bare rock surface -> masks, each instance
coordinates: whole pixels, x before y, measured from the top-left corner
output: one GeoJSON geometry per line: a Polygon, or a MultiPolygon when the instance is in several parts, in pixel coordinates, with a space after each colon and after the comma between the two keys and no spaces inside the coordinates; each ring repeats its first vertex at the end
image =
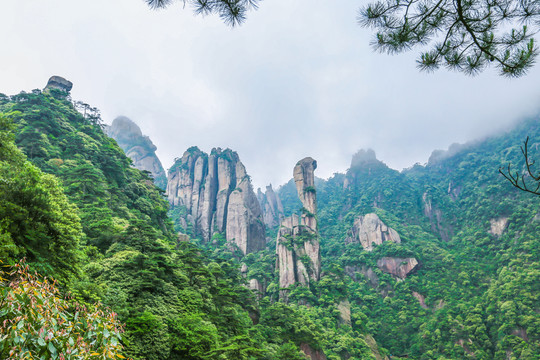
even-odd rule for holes
{"type": "Polygon", "coordinates": [[[506,217],[501,217],[499,218],[491,219],[490,222],[490,229],[488,232],[493,235],[497,236],[501,236],[508,225],[508,218],[506,217]]]}
{"type": "Polygon", "coordinates": [[[422,195],[422,199],[424,210],[424,215],[429,218],[431,225],[432,231],[439,234],[442,240],[449,241],[453,235],[453,230],[452,225],[448,224],[441,210],[435,205],[432,202],[431,196],[426,192],[422,195]]]}
{"type": "MultiPolygon", "coordinates": [[[[312,158],[306,158],[299,161],[294,168],[293,174],[297,189],[298,195],[305,209],[300,216],[295,214],[282,220],[276,243],[277,263],[279,270],[280,289],[285,289],[296,283],[308,285],[311,280],[319,280],[320,276],[321,262],[316,216],[316,193],[314,185],[314,171],[318,165],[312,158]]],[[[286,302],[287,298],[287,290],[281,290],[280,295],[286,302]]]]}
{"type": "Polygon", "coordinates": [[[401,279],[405,279],[408,274],[415,269],[419,262],[414,258],[408,258],[386,257],[377,260],[377,265],[381,270],[397,277],[401,279]]]}
{"type": "Polygon", "coordinates": [[[316,203],[316,197],[315,184],[314,171],[317,167],[317,162],[309,156],[299,161],[294,168],[293,175],[299,197],[305,209],[312,214],[316,214],[317,210],[316,203]]]}
{"type": "Polygon", "coordinates": [[[192,147],[183,154],[182,158],[177,160],[169,172],[167,191],[167,196],[172,207],[181,209],[180,213],[187,226],[191,225],[194,235],[199,235],[206,241],[210,241],[214,233],[222,233],[231,247],[238,248],[245,254],[262,250],[266,245],[265,230],[260,205],[255,194],[249,177],[237,153],[229,149],[214,148],[209,155],[203,152],[196,147],[192,147]]]}
{"type": "Polygon", "coordinates": [[[376,245],[380,245],[385,241],[391,241],[397,243],[401,243],[401,239],[397,232],[383,223],[375,213],[369,213],[364,216],[360,216],[355,219],[353,226],[349,232],[348,236],[345,240],[346,244],[355,243],[360,243],[366,251],[372,251],[375,244],[376,245]]]}
{"type": "Polygon", "coordinates": [[[45,86],[44,90],[52,89],[56,89],[67,92],[70,92],[73,86],[72,82],[62,77],[58,76],[53,76],[51,77],[50,77],[46,86],[45,86]]]}
{"type": "Polygon", "coordinates": [[[284,216],[284,209],[278,194],[273,190],[272,185],[268,185],[270,186],[266,186],[266,191],[263,193],[259,188],[257,192],[257,197],[261,206],[261,209],[263,213],[263,217],[265,224],[268,228],[273,228],[279,225],[284,216]]]}
{"type": "Polygon", "coordinates": [[[118,145],[123,149],[126,154],[133,162],[133,166],[138,169],[150,172],[154,179],[155,184],[165,190],[167,181],[165,171],[160,161],[155,152],[157,148],[148,137],[143,135],[138,125],[127,117],[123,116],[119,116],[113,120],[112,125],[105,128],[106,134],[117,141],[118,145]]]}

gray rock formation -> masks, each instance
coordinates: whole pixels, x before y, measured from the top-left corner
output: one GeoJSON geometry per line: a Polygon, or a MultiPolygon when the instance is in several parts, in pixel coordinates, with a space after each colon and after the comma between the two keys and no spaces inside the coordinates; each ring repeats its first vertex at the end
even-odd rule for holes
{"type": "Polygon", "coordinates": [[[381,270],[401,279],[405,279],[407,275],[417,267],[418,261],[414,258],[406,258],[386,257],[377,260],[377,265],[381,270]]]}
{"type": "Polygon", "coordinates": [[[508,220],[510,220],[506,217],[502,217],[498,218],[490,219],[490,230],[487,232],[498,237],[502,235],[508,225],[508,220]]]}
{"type": "Polygon", "coordinates": [[[299,161],[296,165],[293,172],[293,179],[294,179],[299,197],[303,205],[305,210],[314,215],[317,213],[315,182],[314,171],[317,167],[317,162],[309,156],[299,161]]]}
{"type": "Polygon", "coordinates": [[[395,230],[385,225],[375,213],[369,213],[364,216],[360,216],[355,219],[353,226],[349,232],[348,236],[345,240],[346,244],[355,243],[360,243],[365,251],[372,251],[374,245],[380,245],[385,241],[391,241],[397,243],[401,243],[401,238],[395,230]]]}
{"type": "MultiPolygon", "coordinates": [[[[295,214],[282,220],[279,230],[276,247],[277,257],[277,265],[279,269],[280,288],[284,289],[296,283],[308,285],[310,280],[319,280],[321,266],[316,214],[316,193],[314,185],[314,171],[318,164],[311,158],[305,158],[296,164],[293,174],[299,197],[303,205],[303,210],[301,216],[295,214]]],[[[280,296],[287,301],[287,290],[282,290],[280,296]]]]}
{"type": "Polygon", "coordinates": [[[119,116],[113,120],[112,126],[105,126],[105,131],[108,136],[116,140],[119,145],[133,162],[133,166],[138,169],[150,172],[154,179],[154,183],[162,189],[166,189],[167,178],[163,167],[155,152],[157,148],[148,137],[143,135],[138,125],[128,118],[124,116],[119,116]]]}
{"type": "Polygon", "coordinates": [[[193,234],[200,236],[206,241],[210,241],[214,233],[224,234],[228,243],[237,247],[245,254],[261,250],[265,247],[265,229],[260,206],[252,187],[250,179],[236,152],[229,149],[212,149],[210,156],[196,148],[192,147],[185,152],[181,159],[178,159],[169,171],[167,190],[167,195],[172,208],[181,208],[182,219],[178,219],[186,229],[191,226],[193,234]]]}
{"type": "Polygon", "coordinates": [[[284,210],[280,199],[278,195],[273,191],[272,185],[268,185],[264,194],[259,188],[257,192],[257,197],[261,206],[263,214],[263,218],[265,223],[268,228],[273,228],[279,225],[284,216],[284,210]]]}
{"type": "Polygon", "coordinates": [[[44,91],[50,89],[56,89],[67,92],[70,92],[73,86],[73,83],[60,76],[54,76],[50,77],[47,84],[44,89],[44,91]]]}

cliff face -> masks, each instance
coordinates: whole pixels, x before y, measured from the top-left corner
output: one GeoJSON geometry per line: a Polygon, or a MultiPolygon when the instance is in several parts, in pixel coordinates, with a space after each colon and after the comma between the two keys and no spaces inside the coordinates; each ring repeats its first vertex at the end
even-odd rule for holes
{"type": "Polygon", "coordinates": [[[404,258],[386,257],[377,260],[377,266],[383,271],[402,279],[406,278],[407,275],[417,267],[418,261],[414,258],[404,258]]]}
{"type": "Polygon", "coordinates": [[[224,234],[228,243],[236,246],[245,254],[261,250],[265,247],[265,229],[260,206],[252,187],[250,179],[236,152],[229,149],[213,149],[210,155],[200,151],[197,147],[192,147],[185,152],[181,159],[178,159],[169,171],[167,191],[167,196],[172,207],[180,207],[184,209],[182,220],[186,228],[191,225],[194,235],[200,235],[205,241],[209,241],[215,232],[224,234]]]}
{"type": "Polygon", "coordinates": [[[259,188],[257,192],[257,197],[259,201],[263,214],[264,222],[268,228],[273,228],[279,225],[284,216],[284,210],[280,199],[278,195],[273,191],[272,185],[268,185],[264,194],[259,188]]]}
{"type": "Polygon", "coordinates": [[[126,117],[121,116],[115,118],[111,126],[108,126],[104,129],[108,136],[116,140],[119,145],[133,162],[133,166],[138,169],[147,171],[151,173],[154,179],[155,184],[165,190],[167,181],[165,172],[161,163],[155,152],[157,148],[148,137],[143,135],[139,127],[133,121],[126,117]]]}
{"type": "MultiPolygon", "coordinates": [[[[303,210],[301,216],[295,214],[282,220],[278,235],[276,249],[278,257],[277,264],[279,271],[280,288],[287,288],[296,283],[308,285],[310,280],[319,280],[321,266],[316,214],[316,193],[314,185],[314,171],[318,164],[311,158],[305,158],[296,164],[293,174],[299,197],[303,205],[303,210]]],[[[287,300],[287,291],[283,290],[280,295],[287,300]]]]}
{"type": "Polygon", "coordinates": [[[360,216],[355,219],[354,224],[348,234],[348,236],[345,240],[346,244],[355,243],[360,243],[365,251],[372,251],[374,245],[380,245],[385,241],[391,241],[397,243],[401,243],[400,237],[394,229],[390,228],[383,223],[375,213],[369,213],[364,216],[360,216]]]}

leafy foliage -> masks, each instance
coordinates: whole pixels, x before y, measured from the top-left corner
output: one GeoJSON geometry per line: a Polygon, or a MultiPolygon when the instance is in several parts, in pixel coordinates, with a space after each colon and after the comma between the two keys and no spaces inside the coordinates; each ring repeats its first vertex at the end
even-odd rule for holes
{"type": "Polygon", "coordinates": [[[116,314],[98,305],[89,308],[60,297],[59,291],[54,283],[31,274],[28,265],[21,261],[10,268],[0,270],[0,324],[0,355],[3,359],[12,358],[69,359],[123,359],[122,347],[120,343],[122,330],[116,314]]]}

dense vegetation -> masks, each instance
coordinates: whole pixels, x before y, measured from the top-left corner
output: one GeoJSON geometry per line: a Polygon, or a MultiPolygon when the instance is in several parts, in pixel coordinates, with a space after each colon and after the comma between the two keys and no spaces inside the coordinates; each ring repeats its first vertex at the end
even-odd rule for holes
{"type": "Polygon", "coordinates": [[[261,346],[250,333],[252,324],[248,311],[255,312],[255,302],[251,293],[244,287],[237,268],[228,261],[213,261],[188,242],[179,243],[167,217],[168,203],[146,174],[131,167],[129,160],[115,142],[104,134],[98,118],[86,118],[76,110],[66,94],[54,89],[46,92],[35,91],[10,97],[0,96],[0,109],[10,121],[2,118],[0,155],[1,227],[1,256],[8,263],[14,263],[25,255],[32,268],[60,280],[64,292],[69,291],[75,299],[89,303],[101,301],[113,309],[125,325],[124,343],[127,355],[135,358],[158,359],[240,359],[260,352],[261,346]],[[31,162],[13,145],[13,132],[17,145],[31,162]]]}
{"type": "MultiPolygon", "coordinates": [[[[230,250],[221,234],[216,234],[210,243],[180,241],[167,215],[168,203],[146,173],[136,170],[115,141],[104,135],[99,117],[81,115],[65,93],[53,89],[0,97],[0,209],[0,258],[13,265],[25,256],[31,268],[58,280],[61,291],[90,308],[101,302],[113,310],[125,327],[122,335],[123,355],[139,359],[245,359],[290,360],[305,358],[300,350],[324,353],[328,359],[374,359],[389,354],[417,359],[538,359],[540,335],[539,303],[540,269],[538,242],[540,231],[540,205],[537,198],[516,190],[496,171],[501,166],[522,164],[519,145],[528,134],[531,140],[531,155],[538,157],[539,121],[526,122],[507,134],[434,154],[426,166],[417,165],[400,173],[379,162],[370,150],[357,153],[347,173],[316,181],[323,273],[320,281],[291,289],[288,305],[279,300],[279,288],[275,266],[275,229],[267,229],[270,240],[266,250],[245,256],[230,250]],[[386,242],[367,253],[359,244],[346,244],[344,240],[356,217],[374,212],[401,236],[402,244],[386,242]],[[377,268],[377,259],[388,257],[415,257],[421,265],[403,281],[377,268]],[[264,294],[253,294],[245,285],[245,279],[257,279],[265,288],[264,294]],[[493,224],[508,222],[500,233],[491,232],[493,224]],[[248,267],[243,276],[240,270],[244,263],[248,267]],[[376,277],[364,276],[368,268],[376,277]]],[[[287,215],[301,208],[293,181],[279,190],[287,215]]]]}
{"type": "MultiPolygon", "coordinates": [[[[318,199],[323,271],[327,273],[338,268],[342,274],[346,269],[349,276],[341,276],[344,282],[343,291],[352,303],[352,312],[367,320],[366,327],[379,343],[393,355],[405,355],[417,359],[538,359],[540,336],[539,300],[540,286],[539,238],[540,234],[540,205],[536,197],[513,188],[497,171],[511,162],[520,171],[526,171],[519,145],[528,136],[533,139],[534,159],[539,157],[540,126],[538,120],[523,123],[509,133],[462,146],[455,145],[447,152],[435,152],[426,166],[417,165],[400,173],[387,167],[368,151],[361,151],[355,157],[346,175],[338,174],[326,181],[318,181],[318,199]],[[346,245],[344,240],[356,216],[376,212],[382,220],[397,231],[403,240],[402,244],[384,243],[369,254],[357,244],[346,245]],[[420,261],[420,267],[403,282],[377,269],[376,260],[385,256],[414,257],[420,261]],[[497,221],[508,222],[502,234],[492,233],[492,227],[497,221]],[[374,281],[360,273],[367,268],[372,268],[378,279],[374,281]],[[424,307],[412,292],[425,298],[424,307]]],[[[289,185],[279,190],[285,195],[291,191],[289,185]]],[[[295,207],[284,202],[285,209],[295,207]]]]}

